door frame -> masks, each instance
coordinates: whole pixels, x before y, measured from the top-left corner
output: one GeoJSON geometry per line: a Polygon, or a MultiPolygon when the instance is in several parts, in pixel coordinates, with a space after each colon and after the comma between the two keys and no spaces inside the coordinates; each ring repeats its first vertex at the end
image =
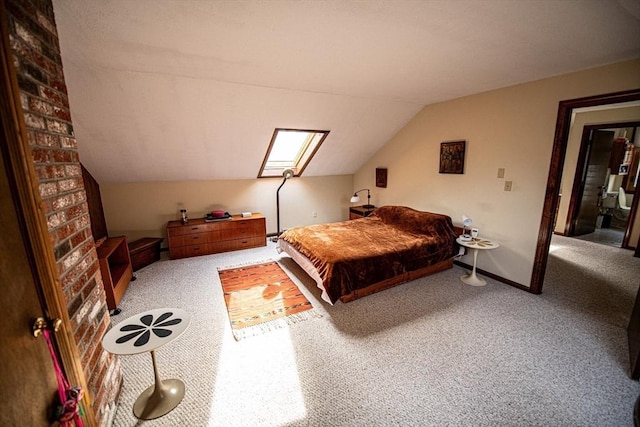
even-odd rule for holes
{"type": "MultiPolygon", "coordinates": [[[[591,132],[598,130],[633,127],[636,128],[640,127],[640,121],[633,121],[629,122],[621,122],[601,124],[585,125],[583,129],[580,148],[574,178],[566,220],[564,235],[573,237],[579,209],[583,194],[580,190],[581,171],[583,171],[585,166],[588,162],[590,153],[586,151],[589,141],[592,137],[591,132]]],[[[621,247],[623,248],[630,249],[629,242],[631,232],[635,217],[635,214],[638,208],[638,202],[634,196],[621,247]]]]}
{"type": "MultiPolygon", "coordinates": [[[[640,100],[640,88],[630,90],[569,100],[560,101],[558,109],[555,133],[540,226],[538,236],[532,276],[529,291],[539,295],[542,291],[548,258],[550,244],[553,233],[555,215],[559,200],[559,191],[571,123],[571,117],[574,109],[635,101],[640,100]]],[[[639,253],[640,242],[637,243],[635,255],[639,253]]]]}
{"type": "MultiPolygon", "coordinates": [[[[96,420],[76,341],[74,336],[57,270],[56,261],[51,243],[39,192],[39,186],[32,159],[20,99],[20,95],[9,42],[8,28],[8,18],[4,0],[0,0],[0,90],[7,95],[0,97],[0,134],[3,138],[7,156],[5,160],[11,186],[16,195],[15,203],[18,214],[22,219],[22,230],[30,263],[35,285],[43,300],[43,314],[50,319],[62,319],[62,324],[55,337],[64,370],[70,384],[82,386],[84,392],[84,421],[87,426],[96,426],[96,420]]],[[[30,325],[25,324],[25,333],[30,333],[30,325]]]]}

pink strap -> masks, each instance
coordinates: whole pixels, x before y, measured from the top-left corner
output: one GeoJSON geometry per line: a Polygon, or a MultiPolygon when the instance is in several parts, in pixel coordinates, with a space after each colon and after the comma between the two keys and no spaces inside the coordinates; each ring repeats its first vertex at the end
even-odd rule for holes
{"type": "Polygon", "coordinates": [[[84,427],[80,414],[82,410],[80,403],[84,394],[81,387],[70,387],[66,378],[60,366],[56,352],[52,343],[49,330],[43,329],[43,334],[52,359],[56,376],[58,387],[58,393],[61,404],[56,413],[59,422],[62,427],[71,427],[74,420],[76,427],[84,427]]]}

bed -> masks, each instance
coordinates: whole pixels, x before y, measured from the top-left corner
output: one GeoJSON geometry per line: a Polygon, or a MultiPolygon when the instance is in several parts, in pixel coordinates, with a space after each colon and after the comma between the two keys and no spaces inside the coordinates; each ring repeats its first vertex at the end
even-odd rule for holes
{"type": "Polygon", "coordinates": [[[322,298],[331,304],[339,301],[346,302],[431,274],[453,267],[456,234],[450,216],[420,211],[405,206],[384,206],[378,208],[368,217],[348,221],[291,228],[280,235],[277,246],[278,252],[285,252],[313,278],[322,292],[322,298]]]}

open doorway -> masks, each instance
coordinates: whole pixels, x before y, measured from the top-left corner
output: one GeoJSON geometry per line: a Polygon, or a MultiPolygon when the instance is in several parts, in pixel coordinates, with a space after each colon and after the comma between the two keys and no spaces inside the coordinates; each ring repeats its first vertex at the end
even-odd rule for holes
{"type": "MultiPolygon", "coordinates": [[[[538,238],[531,280],[529,289],[531,293],[538,294],[542,292],[549,253],[549,249],[560,199],[560,185],[567,148],[569,132],[572,124],[573,111],[579,108],[598,107],[623,103],[640,103],[640,89],[632,90],[563,101],[559,102],[556,127],[549,171],[538,238]]],[[[635,237],[636,249],[634,255],[640,257],[640,238],[635,237]]],[[[637,199],[631,210],[631,214],[635,217],[638,204],[637,199]]]]}
{"type": "MultiPolygon", "coordinates": [[[[555,135],[542,215],[530,288],[530,292],[537,294],[542,292],[548,259],[550,246],[561,197],[561,179],[563,175],[563,166],[571,162],[565,162],[570,131],[574,120],[574,112],[581,108],[600,108],[607,106],[627,104],[640,105],[640,88],[627,91],[563,101],[559,104],[555,135]]],[[[636,297],[628,328],[629,354],[632,378],[638,378],[640,372],[640,292],[636,297]]],[[[634,228],[640,228],[640,211],[638,207],[640,197],[635,197],[630,210],[630,217],[637,219],[638,227],[634,228]]],[[[626,236],[628,242],[631,238],[635,243],[635,251],[632,256],[640,257],[640,230],[634,230],[632,237],[626,236]]],[[[626,167],[619,166],[618,173],[625,172],[626,167]]]]}
{"type": "MultiPolygon", "coordinates": [[[[634,223],[630,208],[634,203],[638,181],[638,163],[640,159],[640,135],[637,131],[640,122],[629,122],[583,126],[579,152],[572,184],[565,223],[556,225],[555,230],[556,234],[563,234],[567,236],[617,247],[630,248],[629,239],[634,223]]],[[[563,174],[563,181],[568,180],[567,176],[563,174]]]]}

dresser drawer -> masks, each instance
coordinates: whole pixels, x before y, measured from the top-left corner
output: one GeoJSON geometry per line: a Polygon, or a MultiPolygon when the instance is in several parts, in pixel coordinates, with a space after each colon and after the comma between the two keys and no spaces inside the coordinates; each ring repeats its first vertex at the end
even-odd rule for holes
{"type": "Polygon", "coordinates": [[[257,247],[266,246],[266,236],[259,236],[257,237],[253,237],[246,239],[239,239],[238,241],[241,248],[257,247]]]}
{"type": "Polygon", "coordinates": [[[176,236],[188,234],[198,233],[202,233],[209,232],[210,228],[208,223],[202,223],[200,224],[188,224],[177,226],[167,228],[167,234],[171,236],[176,236]]]}
{"type": "Polygon", "coordinates": [[[220,231],[213,231],[205,233],[183,234],[182,235],[170,236],[171,241],[171,245],[180,246],[192,245],[197,244],[204,244],[211,243],[220,239],[221,235],[220,231]]]}
{"type": "Polygon", "coordinates": [[[170,247],[170,258],[174,259],[197,256],[210,254],[216,252],[214,249],[215,245],[209,244],[199,244],[195,245],[184,246],[174,247],[170,247]]]}
{"type": "Polygon", "coordinates": [[[221,230],[221,240],[227,240],[239,238],[255,235],[255,233],[250,226],[246,225],[241,225],[243,226],[238,225],[234,227],[221,230]]]}
{"type": "Polygon", "coordinates": [[[257,247],[264,246],[266,245],[266,237],[250,237],[239,239],[229,240],[220,242],[217,246],[217,250],[221,252],[232,251],[257,247]]]}

